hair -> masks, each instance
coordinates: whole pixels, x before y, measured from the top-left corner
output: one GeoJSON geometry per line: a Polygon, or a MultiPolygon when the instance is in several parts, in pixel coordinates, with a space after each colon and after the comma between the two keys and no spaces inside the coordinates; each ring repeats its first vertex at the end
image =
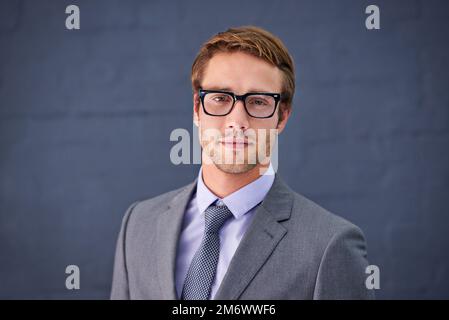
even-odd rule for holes
{"type": "Polygon", "coordinates": [[[285,46],[279,38],[267,31],[261,28],[253,26],[241,26],[243,27],[231,28],[223,32],[219,32],[203,44],[192,65],[191,79],[193,92],[197,92],[200,88],[205,69],[210,59],[217,53],[222,53],[243,52],[259,58],[280,69],[283,76],[281,97],[279,109],[279,121],[281,121],[282,114],[281,110],[291,109],[292,105],[292,101],[295,89],[295,73],[293,60],[285,46]]]}

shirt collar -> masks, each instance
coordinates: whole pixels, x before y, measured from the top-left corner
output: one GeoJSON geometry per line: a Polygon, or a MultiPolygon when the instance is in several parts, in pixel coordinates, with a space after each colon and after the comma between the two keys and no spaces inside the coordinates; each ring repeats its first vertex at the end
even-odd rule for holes
{"type": "Polygon", "coordinates": [[[202,178],[202,167],[200,168],[197,181],[196,198],[198,208],[200,213],[203,214],[206,209],[217,200],[223,202],[230,210],[236,219],[240,218],[263,200],[270,189],[274,181],[275,175],[271,162],[270,163],[269,167],[265,174],[243,187],[229,195],[223,198],[220,198],[213,194],[205,184],[202,178]]]}

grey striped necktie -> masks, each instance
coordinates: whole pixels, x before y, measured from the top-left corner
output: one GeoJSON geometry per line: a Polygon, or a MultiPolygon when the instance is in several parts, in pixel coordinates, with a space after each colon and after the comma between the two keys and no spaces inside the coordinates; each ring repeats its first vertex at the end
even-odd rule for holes
{"type": "Polygon", "coordinates": [[[190,265],[185,281],[181,297],[182,300],[206,300],[210,297],[212,283],[215,277],[218,262],[220,245],[219,231],[224,222],[232,216],[232,212],[224,205],[210,205],[205,212],[205,228],[201,244],[198,250],[195,254],[190,265]]]}

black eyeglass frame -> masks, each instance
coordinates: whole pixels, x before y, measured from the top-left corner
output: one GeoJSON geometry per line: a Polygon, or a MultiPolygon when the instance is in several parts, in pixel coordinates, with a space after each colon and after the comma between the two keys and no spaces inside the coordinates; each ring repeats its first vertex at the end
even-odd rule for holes
{"type": "Polygon", "coordinates": [[[260,119],[271,118],[274,114],[283,95],[279,93],[255,92],[249,92],[243,95],[237,95],[234,93],[229,91],[215,90],[207,90],[199,88],[199,95],[204,112],[208,115],[213,116],[225,116],[231,113],[237,101],[242,101],[246,112],[251,117],[260,119]],[[274,98],[275,102],[275,106],[272,113],[269,116],[261,117],[254,116],[249,113],[245,101],[247,97],[252,95],[265,95],[274,98]],[[209,93],[220,93],[227,94],[233,97],[233,102],[232,106],[228,112],[224,114],[218,115],[209,113],[206,109],[204,105],[204,97],[209,93]]]}

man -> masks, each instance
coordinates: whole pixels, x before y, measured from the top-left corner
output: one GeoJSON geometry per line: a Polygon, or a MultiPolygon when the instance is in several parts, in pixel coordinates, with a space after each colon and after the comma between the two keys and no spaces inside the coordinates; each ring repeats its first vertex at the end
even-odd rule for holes
{"type": "Polygon", "coordinates": [[[282,133],[290,116],[295,85],[294,61],[280,40],[270,33],[257,27],[239,27],[216,35],[203,45],[192,66],[193,108],[193,121],[198,128],[202,154],[202,166],[195,181],[179,189],[131,205],[125,214],[117,245],[111,299],[183,299],[187,300],[224,299],[367,299],[373,297],[373,293],[365,287],[366,247],[362,231],[351,223],[327,211],[289,188],[278,174],[274,172],[270,159],[273,149],[272,136],[282,133]]]}

